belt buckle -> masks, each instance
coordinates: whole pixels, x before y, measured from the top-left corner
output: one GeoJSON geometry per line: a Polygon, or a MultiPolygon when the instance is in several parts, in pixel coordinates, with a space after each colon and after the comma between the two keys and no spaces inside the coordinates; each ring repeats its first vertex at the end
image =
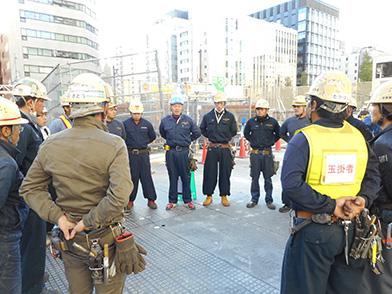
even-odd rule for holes
{"type": "Polygon", "coordinates": [[[139,150],[137,149],[133,149],[132,152],[132,154],[136,154],[135,155],[139,154],[139,150]]]}
{"type": "Polygon", "coordinates": [[[217,143],[216,146],[216,148],[221,148],[222,144],[221,143],[217,143]]]}
{"type": "Polygon", "coordinates": [[[176,146],[176,151],[182,151],[183,148],[180,146],[176,146]]]}

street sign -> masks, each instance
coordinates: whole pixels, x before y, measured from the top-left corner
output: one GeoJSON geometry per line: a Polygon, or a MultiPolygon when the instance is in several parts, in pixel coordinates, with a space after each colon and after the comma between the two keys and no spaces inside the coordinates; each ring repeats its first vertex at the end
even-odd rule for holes
{"type": "Polygon", "coordinates": [[[218,92],[219,91],[220,91],[224,92],[225,82],[225,78],[223,77],[218,77],[214,76],[212,80],[213,85],[214,85],[218,92]]]}

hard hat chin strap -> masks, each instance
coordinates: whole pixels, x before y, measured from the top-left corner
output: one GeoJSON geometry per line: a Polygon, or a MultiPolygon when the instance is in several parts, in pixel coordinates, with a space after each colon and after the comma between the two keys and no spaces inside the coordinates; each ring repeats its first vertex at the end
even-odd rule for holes
{"type": "Polygon", "coordinates": [[[11,134],[8,136],[6,138],[10,144],[13,144],[13,140],[12,137],[15,132],[15,125],[12,125],[11,128],[11,134]]]}

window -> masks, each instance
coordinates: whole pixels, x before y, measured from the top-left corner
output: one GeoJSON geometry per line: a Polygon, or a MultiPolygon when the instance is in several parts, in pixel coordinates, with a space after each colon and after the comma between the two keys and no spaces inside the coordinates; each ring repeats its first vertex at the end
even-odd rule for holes
{"type": "Polygon", "coordinates": [[[307,19],[307,9],[308,8],[304,7],[300,9],[298,13],[298,20],[299,22],[304,20],[307,19]]]}

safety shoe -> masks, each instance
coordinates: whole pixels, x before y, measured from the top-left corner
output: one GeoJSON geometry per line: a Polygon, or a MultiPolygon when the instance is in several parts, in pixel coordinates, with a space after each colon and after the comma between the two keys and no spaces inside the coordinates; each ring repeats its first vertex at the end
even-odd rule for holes
{"type": "Polygon", "coordinates": [[[187,202],[189,203],[184,203],[184,206],[191,210],[195,210],[196,209],[195,205],[191,202],[187,202]]]}
{"type": "Polygon", "coordinates": [[[157,205],[154,201],[150,200],[149,199],[147,204],[149,208],[150,207],[152,209],[157,209],[157,205]]]}
{"type": "Polygon", "coordinates": [[[203,203],[204,206],[208,206],[212,203],[213,199],[212,196],[207,196],[205,201],[203,203]]]}
{"type": "Polygon", "coordinates": [[[291,207],[289,205],[285,204],[285,205],[280,208],[279,207],[279,212],[282,213],[286,213],[290,211],[291,209],[291,207]]]}
{"type": "Polygon", "coordinates": [[[252,208],[257,205],[257,202],[251,202],[247,204],[246,207],[248,208],[252,208]]]}
{"type": "Polygon", "coordinates": [[[126,216],[131,214],[131,209],[133,206],[133,201],[129,201],[127,205],[124,209],[124,215],[126,216]]]}
{"type": "Polygon", "coordinates": [[[267,207],[271,210],[275,210],[276,208],[276,206],[272,203],[266,203],[267,207]]]}
{"type": "Polygon", "coordinates": [[[166,210],[170,210],[176,207],[177,205],[177,203],[168,203],[166,207],[166,210]]]}
{"type": "Polygon", "coordinates": [[[222,196],[221,199],[222,205],[225,206],[230,206],[230,203],[226,196],[222,196]]]}

